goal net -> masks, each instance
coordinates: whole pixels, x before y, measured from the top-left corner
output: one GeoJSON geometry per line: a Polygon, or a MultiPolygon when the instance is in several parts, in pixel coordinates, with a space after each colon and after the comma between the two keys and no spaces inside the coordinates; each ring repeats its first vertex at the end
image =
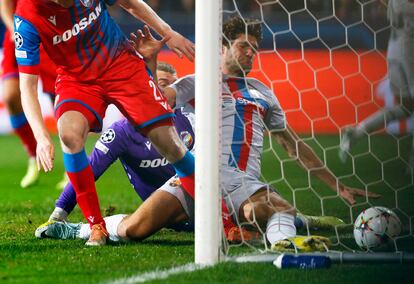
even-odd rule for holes
{"type": "MultiPolygon", "coordinates": [[[[213,36],[206,39],[205,45],[214,40],[214,30],[221,29],[216,23],[234,16],[242,17],[246,24],[246,33],[253,18],[262,25],[263,37],[252,69],[247,76],[258,79],[273,92],[285,113],[287,125],[294,131],[296,151],[303,142],[312,149],[322,163],[310,166],[294,151],[289,153],[284,150],[283,140],[274,139],[266,130],[262,151],[260,180],[267,184],[295,207],[298,213],[315,216],[336,216],[345,222],[329,229],[305,225],[298,228],[298,235],[320,235],[328,237],[333,243],[327,251],[360,252],[367,251],[358,247],[353,236],[354,223],[361,211],[374,206],[382,206],[390,209],[401,219],[401,233],[393,239],[389,251],[396,252],[414,250],[413,241],[414,192],[413,177],[409,162],[412,145],[413,117],[390,123],[385,128],[371,134],[365,133],[347,154],[343,163],[338,155],[340,141],[346,127],[355,126],[384,106],[397,103],[391,92],[387,75],[386,51],[390,32],[390,24],[387,18],[387,0],[360,0],[350,1],[328,0],[224,0],[216,3],[220,8],[219,15],[214,14],[205,24],[212,25],[213,36]],[[362,196],[355,196],[354,201],[341,193],[341,185],[354,189],[362,189],[362,196]],[[321,169],[328,169],[334,179],[321,179],[321,169]],[[369,197],[368,192],[379,194],[379,198],[369,197]]],[[[271,253],[264,230],[259,230],[259,237],[254,240],[241,239],[230,242],[224,237],[221,243],[217,241],[216,234],[208,231],[217,228],[217,223],[209,224],[208,229],[204,228],[209,217],[205,206],[213,207],[214,214],[218,214],[220,204],[207,205],[207,201],[201,205],[196,198],[196,262],[203,263],[204,256],[197,257],[197,251],[202,245],[206,251],[220,247],[225,256],[235,256],[248,253],[271,253]],[[212,247],[208,246],[213,237],[212,247]]],[[[219,51],[206,56],[200,45],[200,29],[196,26],[197,51],[198,57],[216,56],[196,62],[196,72],[201,72],[201,64],[208,64],[206,72],[221,72],[217,61],[219,51]]],[[[209,180],[205,160],[198,162],[201,155],[218,158],[217,152],[210,152],[203,147],[197,155],[196,176],[197,187],[196,195],[209,190],[200,184],[200,175],[209,180]]],[[[248,129],[250,121],[238,116],[240,121],[246,122],[240,143],[251,150],[252,133],[248,129]]],[[[219,102],[212,100],[212,106],[217,114],[208,123],[221,123],[219,102]]],[[[216,85],[210,85],[210,95],[218,93],[221,88],[221,76],[212,78],[216,85]]],[[[253,230],[254,224],[236,218],[238,228],[253,230]]],[[[197,82],[197,105],[208,111],[207,105],[201,102],[201,83],[197,82]]],[[[224,177],[217,178],[218,170],[213,167],[212,171],[218,180],[207,185],[215,191],[224,177]]],[[[197,18],[208,12],[197,7],[196,19],[198,25],[206,20],[197,18]]],[[[216,142],[222,140],[220,131],[214,138],[216,142]]],[[[207,143],[210,132],[201,138],[207,143]]],[[[216,144],[212,151],[220,149],[216,144]]],[[[195,129],[200,133],[199,123],[195,129]]],[[[221,48],[214,44],[215,51],[221,48]]],[[[241,153],[232,153],[233,158],[241,153]]],[[[229,205],[230,212],[235,208],[229,205]]],[[[198,1],[197,5],[207,1],[198,1]]],[[[250,186],[247,182],[242,186],[250,186]]],[[[201,119],[197,116],[196,123],[201,119]]]]}

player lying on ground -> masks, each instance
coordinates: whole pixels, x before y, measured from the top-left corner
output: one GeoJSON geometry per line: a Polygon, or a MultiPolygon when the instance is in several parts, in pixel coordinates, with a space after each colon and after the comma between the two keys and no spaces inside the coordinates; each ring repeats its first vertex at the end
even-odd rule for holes
{"type": "MultiPolygon", "coordinates": [[[[277,249],[285,249],[295,245],[301,250],[324,250],[329,243],[328,239],[321,237],[296,237],[296,229],[294,222],[296,213],[294,208],[268,185],[259,181],[260,171],[260,159],[262,147],[264,127],[262,120],[266,117],[266,124],[273,129],[278,127],[283,128],[285,124],[283,112],[273,94],[263,85],[254,79],[230,77],[238,69],[235,65],[240,66],[236,60],[229,64],[228,58],[240,53],[239,60],[243,59],[247,66],[242,71],[250,70],[254,56],[253,49],[246,48],[244,32],[246,27],[242,19],[235,18],[228,21],[224,26],[225,35],[235,37],[228,45],[223,46],[223,69],[227,73],[225,85],[229,84],[235,87],[232,92],[235,96],[254,92],[265,106],[260,112],[257,104],[253,107],[246,107],[245,100],[237,100],[238,108],[243,108],[255,118],[254,127],[258,127],[255,132],[258,140],[251,144],[248,168],[239,169],[231,152],[241,145],[240,141],[233,141],[234,132],[235,106],[232,102],[230,90],[225,86],[223,101],[223,145],[225,160],[221,168],[222,188],[223,196],[232,213],[234,220],[239,224],[246,222],[253,225],[265,235],[267,240],[277,249]],[[248,80],[252,85],[252,89],[248,91],[232,83],[248,80]]],[[[124,218],[125,215],[117,215],[106,218],[110,234],[114,240],[120,239],[127,240],[142,240],[171,222],[177,222],[194,218],[194,203],[187,193],[183,191],[180,183],[177,177],[173,177],[158,190],[153,193],[133,214],[124,218]],[[161,204],[170,204],[165,209],[161,204]]],[[[48,236],[66,238],[83,237],[87,236],[87,226],[57,222],[50,225],[44,234],[48,236]]],[[[257,25],[249,25],[249,44],[257,45],[261,36],[261,26],[257,25]]],[[[182,97],[189,97],[188,92],[193,92],[194,88],[188,88],[186,84],[182,85],[178,82],[171,87],[177,94],[177,101],[182,97]]],[[[243,128],[248,121],[239,121],[243,128]]],[[[255,104],[255,99],[249,101],[255,104]]]]}
{"type": "MultiPolygon", "coordinates": [[[[3,45],[2,76],[3,91],[4,101],[9,114],[11,126],[23,145],[28,154],[29,158],[27,171],[20,183],[21,188],[25,188],[35,184],[39,178],[39,172],[36,168],[36,141],[22,108],[20,96],[19,83],[19,72],[16,60],[15,52],[15,48],[13,36],[14,32],[13,22],[13,16],[16,6],[17,0],[2,0],[0,7],[1,18],[7,29],[4,36],[3,45]]],[[[54,98],[54,85],[56,77],[56,67],[51,61],[41,47],[41,59],[40,72],[43,85],[43,91],[49,94],[52,99],[54,98]]]]}
{"type": "MultiPolygon", "coordinates": [[[[388,3],[388,13],[391,26],[391,35],[389,41],[387,54],[388,68],[388,74],[390,81],[392,92],[398,104],[385,107],[369,117],[355,127],[351,127],[344,130],[341,140],[339,155],[342,161],[345,162],[349,152],[361,137],[366,133],[371,133],[382,128],[390,123],[390,122],[406,118],[413,114],[414,108],[414,34],[413,30],[414,22],[414,2],[406,0],[390,0],[388,3]]],[[[414,155],[411,156],[409,163],[411,169],[414,169],[414,155]]],[[[414,141],[413,139],[412,154],[414,149],[414,141]]]]}
{"type": "Polygon", "coordinates": [[[161,35],[166,37],[167,45],[182,57],[183,53],[192,60],[194,52],[194,45],[176,32],[166,23],[145,3],[139,0],[19,0],[16,10],[14,23],[15,31],[16,55],[19,66],[23,108],[37,141],[37,164],[47,172],[53,169],[54,146],[43,121],[37,96],[37,90],[39,55],[39,45],[43,44],[44,49],[58,67],[58,77],[56,81],[56,96],[55,112],[58,123],[58,130],[64,157],[65,169],[76,192],[77,201],[84,216],[88,221],[93,230],[87,245],[105,245],[108,234],[101,214],[92,171],[84,147],[88,131],[100,131],[107,106],[112,103],[116,106],[138,131],[146,135],[157,149],[176,169],[185,188],[193,195],[194,189],[194,158],[180,140],[173,125],[173,113],[164,96],[159,92],[141,56],[135,51],[126,37],[108,14],[106,5],[119,5],[137,18],[145,22],[161,35]]]}

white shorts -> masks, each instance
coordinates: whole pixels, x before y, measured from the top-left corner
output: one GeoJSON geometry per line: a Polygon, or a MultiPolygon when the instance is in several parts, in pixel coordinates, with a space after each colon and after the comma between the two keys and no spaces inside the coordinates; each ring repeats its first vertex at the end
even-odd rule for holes
{"type": "MultiPolygon", "coordinates": [[[[271,186],[244,172],[232,167],[222,167],[221,174],[222,179],[221,184],[222,196],[234,220],[237,222],[241,205],[260,189],[266,189],[270,192],[279,193],[271,187],[271,186]]],[[[167,181],[162,187],[158,189],[168,192],[176,197],[180,202],[186,213],[189,217],[189,222],[194,223],[194,201],[191,196],[188,195],[182,187],[178,177],[174,176],[167,181]]]]}
{"type": "Polygon", "coordinates": [[[238,218],[241,205],[247,200],[254,194],[261,189],[266,189],[270,192],[280,194],[269,185],[261,181],[256,177],[248,174],[236,168],[230,167],[222,167],[221,172],[222,181],[221,182],[222,194],[223,198],[226,202],[227,206],[234,218],[238,218]]]}
{"type": "Polygon", "coordinates": [[[177,176],[173,176],[162,186],[157,190],[161,190],[169,193],[175,196],[180,202],[184,210],[189,217],[189,221],[194,224],[194,201],[191,196],[188,195],[182,187],[179,179],[177,176]]]}

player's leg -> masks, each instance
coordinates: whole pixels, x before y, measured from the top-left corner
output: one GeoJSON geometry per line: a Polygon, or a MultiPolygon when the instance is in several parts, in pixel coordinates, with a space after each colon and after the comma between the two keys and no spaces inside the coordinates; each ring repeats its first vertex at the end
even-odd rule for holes
{"type": "Polygon", "coordinates": [[[86,117],[81,113],[77,111],[66,111],[59,117],[58,124],[58,130],[64,158],[64,163],[67,174],[76,192],[76,199],[85,217],[92,227],[96,227],[96,234],[91,234],[91,238],[86,245],[105,245],[106,237],[105,223],[102,217],[96,191],[93,173],[86,153],[84,147],[89,129],[89,123],[86,117]]]}
{"type": "Polygon", "coordinates": [[[37,170],[35,158],[36,154],[36,146],[37,144],[31,129],[21,106],[19,85],[18,70],[17,64],[14,53],[14,41],[11,40],[10,33],[7,31],[4,36],[3,49],[3,57],[2,66],[3,72],[2,76],[3,82],[3,97],[6,107],[8,110],[10,117],[11,126],[23,145],[27,152],[29,157],[28,169],[20,184],[24,188],[29,186],[37,182],[40,173],[37,170]]]}
{"type": "Polygon", "coordinates": [[[289,203],[269,187],[266,187],[261,189],[254,194],[246,201],[242,205],[240,209],[239,217],[242,221],[246,221],[256,225],[262,231],[266,231],[266,238],[272,246],[272,250],[285,251],[324,251],[329,247],[330,243],[328,238],[320,236],[296,236],[295,217],[296,211],[289,203]]]}
{"type": "Polygon", "coordinates": [[[3,87],[4,101],[9,113],[10,117],[11,126],[23,145],[29,157],[27,172],[20,182],[21,187],[24,188],[28,187],[36,183],[39,177],[39,171],[37,170],[35,156],[36,158],[36,146],[37,144],[35,138],[21,106],[19,86],[19,81],[17,77],[10,77],[3,80],[3,87]]]}
{"type": "Polygon", "coordinates": [[[390,122],[406,118],[412,115],[414,111],[414,99],[410,94],[409,83],[406,72],[405,72],[401,61],[397,60],[389,60],[389,64],[388,64],[391,88],[392,92],[397,99],[399,103],[390,107],[385,107],[370,116],[354,128],[353,127],[345,129],[342,135],[339,155],[342,161],[345,161],[347,157],[346,153],[350,151],[356,142],[366,133],[371,133],[382,128],[390,123],[390,122]]]}
{"type": "MultiPolygon", "coordinates": [[[[131,216],[120,214],[104,218],[109,234],[109,238],[113,241],[125,240],[140,241],[155,233],[162,228],[167,226],[180,224],[183,221],[188,220],[193,223],[194,217],[194,200],[183,190],[177,177],[173,177],[147,199],[143,203],[131,216]]],[[[91,231],[90,227],[85,224],[78,224],[59,222],[54,222],[46,225],[42,231],[37,232],[36,236],[40,238],[45,237],[64,239],[80,238],[85,239],[89,238],[91,231]]]]}
{"type": "Polygon", "coordinates": [[[174,126],[170,125],[161,126],[150,128],[146,134],[157,150],[162,156],[164,156],[175,169],[180,180],[184,188],[190,196],[194,197],[194,172],[195,164],[194,157],[190,151],[183,144],[178,135],[174,126]]]}
{"type": "Polygon", "coordinates": [[[158,190],[151,195],[133,214],[122,220],[117,229],[118,234],[122,239],[129,240],[140,241],[150,236],[162,228],[188,219],[188,217],[179,200],[175,196],[168,192],[162,190],[158,190]]]}
{"type": "Polygon", "coordinates": [[[87,245],[100,245],[105,244],[107,233],[105,227],[105,223],[102,217],[95,186],[94,176],[87,156],[84,147],[88,132],[92,129],[97,130],[102,127],[102,118],[107,105],[101,96],[102,90],[99,85],[89,84],[82,84],[70,78],[62,77],[57,84],[57,94],[59,94],[56,102],[55,113],[58,120],[58,130],[63,152],[65,170],[76,193],[77,202],[84,216],[88,221],[92,229],[92,233],[87,245]]]}
{"type": "Polygon", "coordinates": [[[241,222],[248,222],[258,227],[262,232],[266,232],[266,238],[272,245],[278,241],[296,236],[296,228],[294,224],[296,212],[294,208],[289,203],[276,193],[269,187],[265,187],[260,189],[246,200],[240,207],[239,212],[239,217],[241,222]]]}

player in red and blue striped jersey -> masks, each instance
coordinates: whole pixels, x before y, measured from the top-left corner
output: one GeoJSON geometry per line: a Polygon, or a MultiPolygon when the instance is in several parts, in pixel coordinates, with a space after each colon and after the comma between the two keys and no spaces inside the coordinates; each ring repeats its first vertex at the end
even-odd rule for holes
{"type": "Polygon", "coordinates": [[[92,234],[86,245],[102,245],[106,243],[107,234],[104,221],[101,215],[95,187],[93,173],[84,150],[84,145],[89,131],[100,131],[105,110],[109,104],[115,104],[136,129],[148,137],[156,148],[172,164],[179,175],[186,190],[193,194],[194,180],[194,158],[180,140],[173,125],[172,119],[174,115],[165,98],[159,91],[141,56],[135,51],[107,12],[106,5],[118,4],[136,17],[145,22],[164,38],[169,47],[181,56],[185,55],[192,60],[194,53],[194,45],[172,29],[142,0],[19,0],[14,20],[16,52],[21,81],[22,104],[37,141],[37,164],[46,171],[50,171],[53,167],[54,147],[41,117],[36,88],[39,70],[39,46],[41,42],[45,50],[58,67],[57,71],[55,112],[58,120],[58,129],[64,156],[64,164],[70,180],[76,191],[78,205],[91,226],[92,234]]]}

